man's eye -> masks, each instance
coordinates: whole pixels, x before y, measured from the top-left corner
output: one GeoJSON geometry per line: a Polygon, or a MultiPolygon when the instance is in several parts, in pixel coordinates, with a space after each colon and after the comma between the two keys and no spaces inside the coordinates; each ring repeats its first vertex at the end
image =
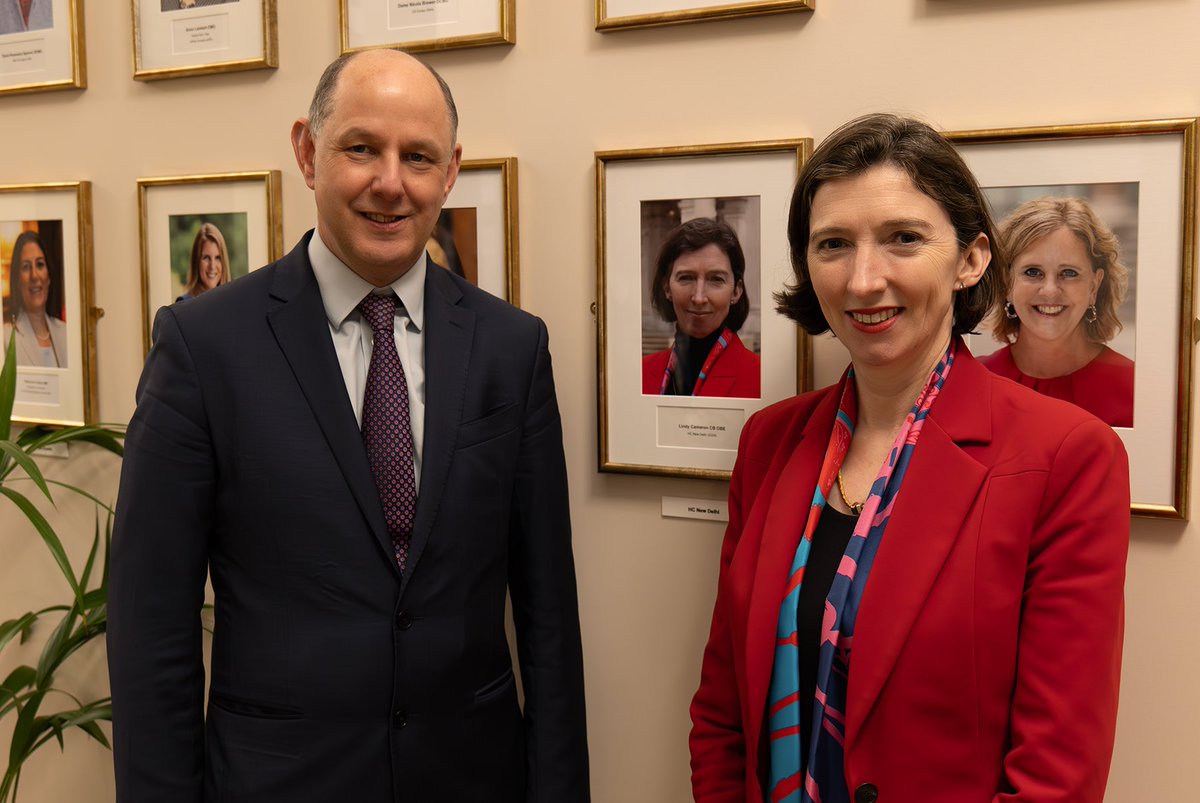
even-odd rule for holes
{"type": "Polygon", "coordinates": [[[365,154],[369,152],[369,148],[367,146],[359,144],[361,145],[352,145],[347,148],[348,152],[356,154],[365,154]]]}
{"type": "Polygon", "coordinates": [[[409,161],[417,163],[422,163],[430,161],[426,155],[418,153],[412,153],[407,156],[409,161]]]}

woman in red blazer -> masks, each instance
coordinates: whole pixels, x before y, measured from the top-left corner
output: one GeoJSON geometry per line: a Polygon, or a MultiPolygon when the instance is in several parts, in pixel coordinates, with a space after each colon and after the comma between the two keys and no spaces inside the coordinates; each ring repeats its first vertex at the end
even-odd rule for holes
{"type": "Polygon", "coordinates": [[[642,394],[659,395],[760,398],[760,356],[746,348],[737,335],[751,308],[744,284],[745,260],[738,236],[729,225],[711,218],[695,218],[680,225],[668,234],[658,252],[650,289],[651,304],[663,319],[676,325],[676,333],[671,347],[642,357],[642,394]]]}
{"type": "Polygon", "coordinates": [[[835,803],[1101,803],[1111,756],[1117,704],[1129,511],[1127,458],[1113,431],[1088,413],[994,375],[973,359],[957,335],[975,328],[1000,291],[990,263],[1003,263],[980,189],[951,145],[924,123],[874,114],[846,125],[830,136],[803,169],[792,201],[789,235],[796,278],[779,307],[813,334],[831,329],[851,354],[852,365],[837,385],[771,406],[752,417],[743,430],[733,478],[716,605],[692,713],[691,751],[695,800],[704,803],[773,801],[835,803]]]}

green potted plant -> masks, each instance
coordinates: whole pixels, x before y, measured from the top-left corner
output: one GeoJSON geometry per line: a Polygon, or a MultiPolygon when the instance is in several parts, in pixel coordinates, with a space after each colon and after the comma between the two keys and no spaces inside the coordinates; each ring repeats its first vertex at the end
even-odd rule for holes
{"type": "Polygon", "coordinates": [[[57,444],[88,442],[121,456],[123,432],[117,428],[91,425],[60,428],[29,427],[14,436],[12,414],[16,389],[15,339],[10,337],[0,377],[0,505],[12,504],[24,515],[58,567],[71,595],[62,602],[0,623],[0,656],[8,646],[26,642],[35,630],[49,634],[36,665],[19,665],[0,681],[0,723],[11,723],[11,744],[6,769],[0,781],[0,803],[15,802],[23,763],[39,748],[54,740],[63,748],[63,732],[77,727],[106,747],[111,747],[98,722],[111,719],[111,697],[84,702],[66,689],[55,686],[55,673],[77,650],[106,633],[106,617],[108,553],[112,520],[112,508],[81,488],[44,477],[33,457],[38,450],[57,444]],[[57,491],[82,496],[97,505],[96,524],[91,546],[81,571],[76,572],[64,548],[63,539],[29,497],[44,496],[52,505],[57,491]]]}

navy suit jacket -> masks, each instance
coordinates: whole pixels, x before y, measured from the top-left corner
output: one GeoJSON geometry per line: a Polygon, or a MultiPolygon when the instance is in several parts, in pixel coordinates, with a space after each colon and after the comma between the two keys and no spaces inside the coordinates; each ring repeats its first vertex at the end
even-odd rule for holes
{"type": "Polygon", "coordinates": [[[114,755],[119,801],[313,801],[587,801],[588,781],[581,652],[561,431],[544,323],[432,265],[425,284],[426,418],[422,473],[407,571],[399,572],[360,434],[337,361],[307,249],[310,233],[284,259],[198,298],[160,311],[128,433],[112,550],[108,644],[113,700],[114,755]],[[200,615],[207,572],[216,595],[206,718],[200,615]],[[525,702],[521,711],[505,628],[505,591],[511,593],[525,702]]]}

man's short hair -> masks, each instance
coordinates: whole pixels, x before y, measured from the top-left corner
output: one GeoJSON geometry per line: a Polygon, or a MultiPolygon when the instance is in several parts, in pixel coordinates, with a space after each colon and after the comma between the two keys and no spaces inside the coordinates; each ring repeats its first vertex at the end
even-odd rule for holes
{"type": "MultiPolygon", "coordinates": [[[[353,51],[341,55],[327,66],[317,84],[308,112],[308,123],[313,136],[317,135],[333,111],[333,98],[341,73],[347,64],[356,56],[365,51],[353,51]]],[[[456,106],[450,87],[437,71],[420,59],[416,59],[436,80],[442,92],[446,104],[451,132],[451,145],[456,144],[459,118],[456,106]]],[[[391,48],[397,52],[403,53],[403,49],[391,48]]]]}

